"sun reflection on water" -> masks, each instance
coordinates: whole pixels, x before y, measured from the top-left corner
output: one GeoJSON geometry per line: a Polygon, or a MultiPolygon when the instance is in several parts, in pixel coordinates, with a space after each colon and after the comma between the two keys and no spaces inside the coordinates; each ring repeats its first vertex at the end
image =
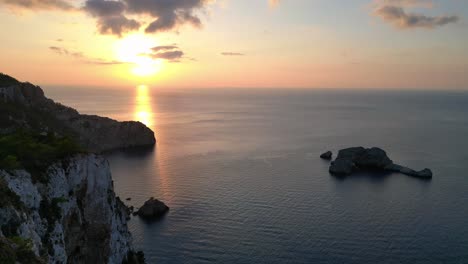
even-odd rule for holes
{"type": "Polygon", "coordinates": [[[152,128],[154,124],[153,121],[153,115],[151,103],[151,99],[148,86],[144,85],[137,86],[135,101],[136,99],[135,106],[134,115],[134,119],[143,123],[147,126],[151,128],[152,128]]]}
{"type": "MultiPolygon", "coordinates": [[[[152,99],[151,94],[151,89],[146,85],[140,85],[136,87],[135,102],[134,119],[143,123],[154,131],[156,128],[157,123],[155,119],[155,113],[158,113],[158,107],[152,99]],[[153,103],[155,108],[153,110],[153,103]]],[[[156,149],[156,154],[155,158],[157,174],[153,175],[150,180],[155,182],[150,183],[161,191],[157,198],[162,200],[167,204],[171,205],[173,197],[173,192],[171,186],[171,181],[166,166],[168,164],[160,159],[165,156],[166,152],[163,144],[157,144],[156,149]]],[[[163,130],[158,130],[156,136],[158,141],[163,140],[164,137],[163,130]]],[[[155,102],[156,98],[154,98],[155,102]]]]}

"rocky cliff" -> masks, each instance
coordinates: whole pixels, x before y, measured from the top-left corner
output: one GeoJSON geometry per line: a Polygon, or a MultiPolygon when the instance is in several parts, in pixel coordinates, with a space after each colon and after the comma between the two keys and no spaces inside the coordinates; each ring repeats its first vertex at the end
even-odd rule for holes
{"type": "Polygon", "coordinates": [[[131,121],[125,122],[119,122],[108,118],[90,115],[83,115],[79,113],[74,109],[57,103],[50,99],[46,98],[42,89],[38,86],[33,85],[29,83],[14,82],[10,82],[0,85],[0,101],[7,105],[2,108],[9,107],[8,112],[4,109],[0,109],[0,133],[10,131],[18,127],[31,126],[30,128],[35,130],[40,129],[45,131],[43,132],[53,131],[57,133],[73,133],[84,147],[88,150],[94,152],[100,152],[131,147],[150,146],[154,145],[156,141],[153,131],[140,122],[131,121]],[[32,119],[37,119],[41,120],[40,122],[32,119]]]}
{"type": "Polygon", "coordinates": [[[29,242],[31,251],[41,260],[45,263],[122,263],[126,261],[131,261],[127,257],[133,258],[132,238],[127,227],[127,212],[125,206],[115,195],[108,162],[103,158],[93,154],[88,155],[78,155],[72,158],[65,163],[60,162],[51,166],[47,172],[48,178],[47,183],[34,183],[30,173],[24,170],[8,171],[0,170],[0,182],[3,194],[8,193],[9,198],[2,197],[4,204],[0,208],[0,235],[5,241],[14,238],[29,242]]]}
{"type": "Polygon", "coordinates": [[[141,252],[135,253],[132,246],[132,237],[127,228],[128,210],[115,194],[108,161],[101,156],[93,153],[121,148],[151,145],[155,143],[154,132],[139,122],[119,122],[103,117],[81,115],[75,110],[57,103],[45,97],[41,88],[27,83],[21,83],[10,77],[0,74],[0,264],[67,263],[83,263],[135,264],[144,263],[144,258],[141,252]]]}

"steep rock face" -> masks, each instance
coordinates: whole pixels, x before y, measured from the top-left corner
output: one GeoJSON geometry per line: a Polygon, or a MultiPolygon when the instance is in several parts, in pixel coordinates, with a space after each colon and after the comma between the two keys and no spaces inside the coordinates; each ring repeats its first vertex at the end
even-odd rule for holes
{"type": "MultiPolygon", "coordinates": [[[[88,150],[94,152],[100,152],[131,147],[148,146],[154,145],[156,141],[153,131],[140,122],[128,121],[130,122],[119,122],[108,118],[88,115],[82,115],[72,108],[57,103],[50,99],[46,98],[42,89],[29,83],[20,83],[13,85],[4,87],[0,87],[0,101],[7,103],[12,103],[26,108],[29,112],[22,115],[31,117],[31,112],[40,113],[42,118],[48,122],[47,124],[40,124],[39,126],[47,131],[62,132],[66,131],[74,134],[80,142],[88,150]],[[49,119],[43,117],[51,115],[49,119]]],[[[19,116],[12,117],[8,115],[4,123],[12,122],[12,127],[31,125],[35,120],[24,120],[19,116]]],[[[13,130],[8,127],[0,127],[0,129],[7,132],[13,130]]]]}
{"type": "Polygon", "coordinates": [[[13,193],[19,197],[20,203],[3,204],[0,208],[0,238],[17,237],[31,241],[31,250],[48,263],[121,263],[127,260],[127,256],[134,255],[132,249],[132,238],[127,227],[127,214],[125,206],[115,195],[108,162],[103,158],[97,155],[79,155],[66,162],[59,163],[51,167],[48,171],[49,180],[47,184],[33,183],[29,173],[25,171],[6,172],[0,169],[0,179],[13,193]]]}
{"type": "Polygon", "coordinates": [[[85,115],[78,115],[80,116],[68,119],[69,126],[79,135],[81,143],[86,146],[90,151],[99,152],[125,148],[145,146],[150,146],[155,144],[154,133],[142,123],[132,121],[120,122],[107,118],[97,116],[85,115]]]}
{"type": "Polygon", "coordinates": [[[331,164],[329,169],[330,173],[337,175],[348,175],[357,170],[362,169],[372,169],[374,170],[383,169],[387,166],[393,163],[388,157],[385,151],[379,148],[372,148],[368,149],[361,147],[354,147],[350,148],[346,148],[339,151],[336,159],[331,164]]]}

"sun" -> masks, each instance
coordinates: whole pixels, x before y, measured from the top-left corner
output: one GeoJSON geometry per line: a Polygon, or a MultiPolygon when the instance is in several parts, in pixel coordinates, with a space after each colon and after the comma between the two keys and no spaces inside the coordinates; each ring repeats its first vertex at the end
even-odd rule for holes
{"type": "Polygon", "coordinates": [[[134,75],[144,77],[154,75],[161,71],[163,64],[162,59],[155,60],[149,57],[151,53],[151,48],[157,46],[157,41],[154,39],[144,35],[138,34],[133,34],[126,37],[116,42],[115,47],[115,52],[119,60],[125,62],[133,64],[134,66],[131,71],[134,75]]]}
{"type": "Polygon", "coordinates": [[[141,57],[135,59],[134,64],[135,62],[135,67],[133,67],[132,72],[135,75],[145,77],[143,76],[148,76],[153,75],[161,71],[162,65],[162,61],[160,60],[154,60],[150,58],[141,56],[141,57]]]}

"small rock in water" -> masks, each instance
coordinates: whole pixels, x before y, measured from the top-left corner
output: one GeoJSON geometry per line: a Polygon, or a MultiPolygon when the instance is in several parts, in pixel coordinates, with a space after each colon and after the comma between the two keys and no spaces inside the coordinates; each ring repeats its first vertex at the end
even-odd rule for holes
{"type": "Polygon", "coordinates": [[[127,201],[130,201],[132,199],[130,198],[126,198],[127,201]]]}
{"type": "Polygon", "coordinates": [[[433,174],[431,170],[427,168],[425,169],[420,171],[416,173],[415,177],[426,178],[432,178],[433,174]]]}
{"type": "Polygon", "coordinates": [[[320,155],[320,158],[327,160],[331,160],[332,158],[332,152],[330,151],[328,151],[320,155]]]}
{"type": "Polygon", "coordinates": [[[148,219],[156,219],[162,217],[169,209],[169,207],[162,202],[152,197],[147,201],[146,201],[142,207],[136,212],[140,217],[148,219]]]}

